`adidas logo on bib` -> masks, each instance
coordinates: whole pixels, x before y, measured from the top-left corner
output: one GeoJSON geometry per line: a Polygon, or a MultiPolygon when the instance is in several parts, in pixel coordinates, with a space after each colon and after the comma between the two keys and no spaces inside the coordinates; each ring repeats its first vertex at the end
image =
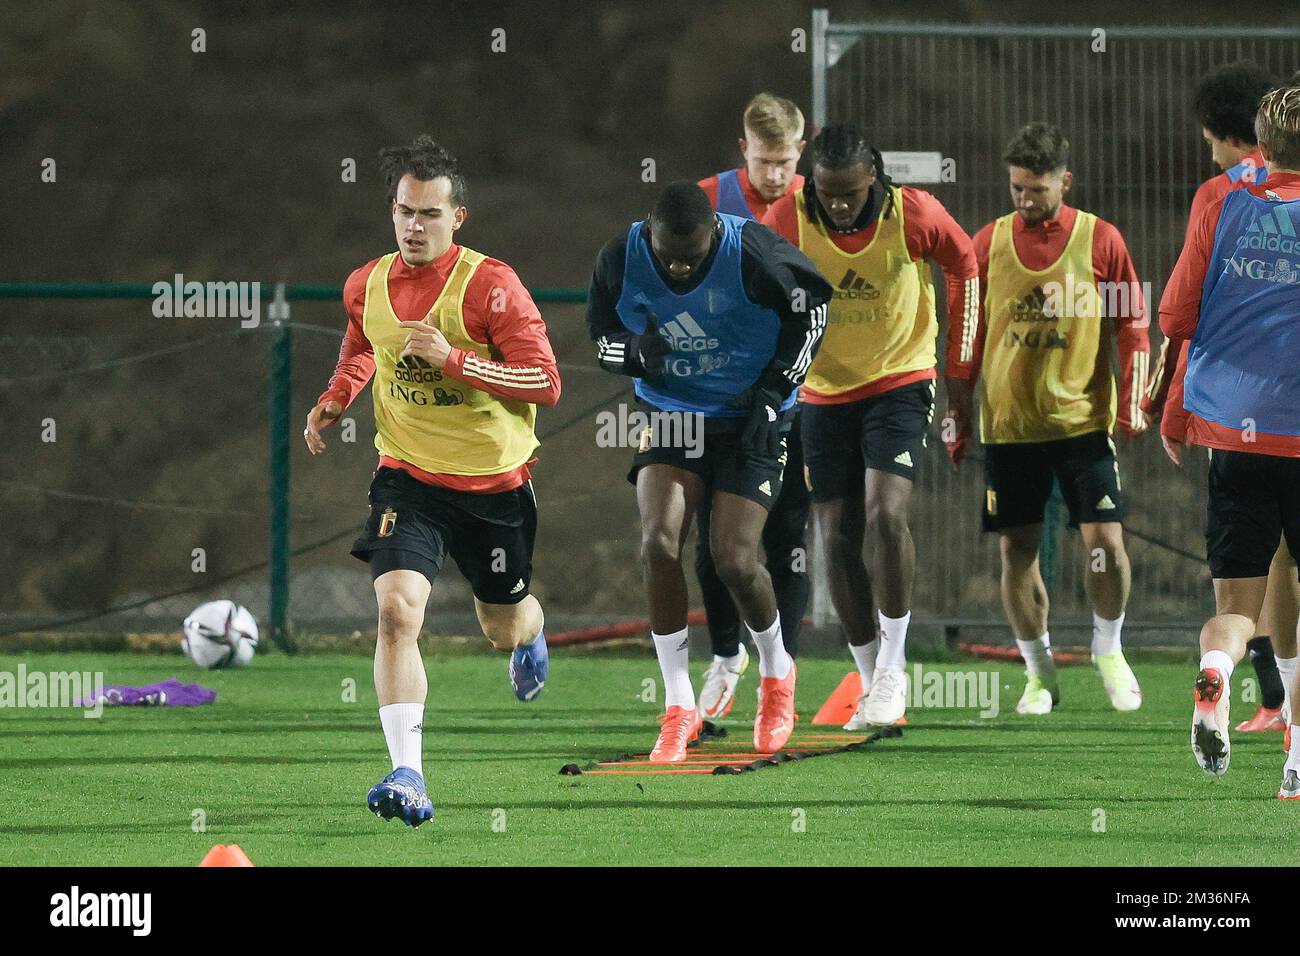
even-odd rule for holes
{"type": "Polygon", "coordinates": [[[1094,507],[1098,510],[1113,510],[1116,506],[1109,495],[1105,495],[1094,507]]]}
{"type": "Polygon", "coordinates": [[[910,451],[904,451],[894,458],[894,462],[909,467],[913,467],[913,460],[910,451]]]}
{"type": "Polygon", "coordinates": [[[516,584],[509,593],[512,595],[519,593],[524,590],[525,585],[521,578],[519,579],[516,584]]]}

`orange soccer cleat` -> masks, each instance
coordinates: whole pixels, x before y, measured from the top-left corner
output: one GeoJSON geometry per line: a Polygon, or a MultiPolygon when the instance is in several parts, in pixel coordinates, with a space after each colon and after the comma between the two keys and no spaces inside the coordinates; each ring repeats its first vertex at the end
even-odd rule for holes
{"type": "Polygon", "coordinates": [[[656,763],[675,763],[685,760],[688,744],[698,738],[701,724],[698,711],[694,709],[688,710],[680,706],[674,706],[667,709],[658,738],[649,756],[650,761],[656,763]]]}
{"type": "Polygon", "coordinates": [[[794,710],[797,666],[792,662],[790,671],[784,679],[763,677],[758,690],[758,709],[754,726],[754,744],[757,752],[766,754],[775,753],[785,745],[792,733],[795,721],[794,710]]]}
{"type": "Polygon", "coordinates": [[[1234,729],[1239,732],[1258,732],[1269,731],[1284,732],[1287,726],[1282,714],[1282,708],[1271,709],[1260,706],[1251,718],[1238,724],[1234,729]]]}

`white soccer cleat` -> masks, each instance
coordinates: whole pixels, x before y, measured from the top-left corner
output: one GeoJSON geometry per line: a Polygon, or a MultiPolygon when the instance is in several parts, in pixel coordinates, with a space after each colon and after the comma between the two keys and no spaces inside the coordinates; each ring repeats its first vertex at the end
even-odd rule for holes
{"type": "Polygon", "coordinates": [[[1220,776],[1227,772],[1230,760],[1230,747],[1228,734],[1230,685],[1219,669],[1206,667],[1199,672],[1194,687],[1194,711],[1191,736],[1193,754],[1202,770],[1213,776],[1220,776]]]}
{"type": "Polygon", "coordinates": [[[703,719],[717,720],[728,715],[734,703],[735,691],[751,660],[743,643],[740,647],[741,660],[738,667],[729,667],[721,661],[714,660],[704,672],[703,683],[698,702],[698,712],[703,719]]]}
{"type": "Polygon", "coordinates": [[[1059,691],[1055,683],[1048,685],[1038,675],[1028,675],[1024,691],[1016,706],[1016,712],[1025,715],[1045,715],[1051,712],[1055,704],[1059,702],[1059,691]]]}
{"type": "MultiPolygon", "coordinates": [[[[904,716],[907,696],[907,676],[902,669],[884,668],[878,666],[874,674],[871,689],[859,706],[859,712],[864,722],[863,726],[886,726],[895,724],[904,716]]],[[[855,712],[854,719],[858,718],[859,714],[855,712]]]]}
{"type": "Polygon", "coordinates": [[[843,730],[851,732],[856,732],[869,729],[874,726],[866,719],[865,711],[868,695],[864,694],[858,698],[856,709],[854,713],[848,722],[842,725],[843,730]]]}
{"type": "Polygon", "coordinates": [[[1142,693],[1135,676],[1120,650],[1113,653],[1104,655],[1093,655],[1092,660],[1100,674],[1106,691],[1114,709],[1121,712],[1136,711],[1142,704],[1142,693]]]}

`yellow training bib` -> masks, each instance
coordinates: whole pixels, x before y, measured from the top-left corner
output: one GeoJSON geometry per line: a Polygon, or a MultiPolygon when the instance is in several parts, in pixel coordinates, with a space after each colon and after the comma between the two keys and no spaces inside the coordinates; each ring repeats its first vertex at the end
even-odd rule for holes
{"type": "Polygon", "coordinates": [[[892,186],[893,210],[889,218],[878,219],[871,242],[856,254],[839,249],[821,222],[809,217],[802,191],[795,193],[799,248],[810,258],[835,289],[823,341],[806,379],[805,388],[822,395],[834,395],[854,390],[887,376],[935,367],[937,327],[934,294],[928,262],[912,260],[905,241],[902,188],[892,186]]]}
{"type": "MultiPolygon", "coordinates": [[[[534,433],[536,405],[516,400],[500,399],[452,377],[414,357],[399,359],[409,331],[402,327],[389,299],[387,278],[398,252],[382,257],[367,278],[363,320],[364,332],[373,346],[376,367],[373,388],[376,429],[375,446],[380,453],[433,473],[464,475],[487,475],[507,472],[527,462],[539,444],[534,433]]],[[[465,289],[485,256],[463,246],[444,286],[426,319],[441,330],[452,346],[489,360],[494,359],[489,344],[472,340],[466,332],[463,313],[465,289]]]]}
{"type": "Polygon", "coordinates": [[[1020,443],[1057,440],[1096,431],[1109,431],[1115,422],[1117,395],[1110,363],[1111,330],[1108,322],[1103,330],[1101,296],[1093,269],[1093,238],[1098,217],[1079,210],[1064,252],[1056,262],[1042,271],[1027,270],[1014,248],[1013,225],[1017,212],[997,219],[990,245],[985,309],[988,323],[980,377],[981,439],[987,443],[1020,443]]]}

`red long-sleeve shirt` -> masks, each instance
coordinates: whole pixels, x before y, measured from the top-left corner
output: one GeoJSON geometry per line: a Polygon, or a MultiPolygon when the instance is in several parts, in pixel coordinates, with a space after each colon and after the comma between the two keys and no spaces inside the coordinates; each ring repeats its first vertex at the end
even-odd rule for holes
{"type": "MultiPolygon", "coordinates": [[[[512,268],[497,259],[486,258],[465,286],[463,318],[467,334],[476,341],[489,343],[493,358],[489,359],[452,347],[442,371],[467,385],[496,396],[547,406],[556,405],[562,388],[555,358],[540,312],[512,268]]],[[[352,273],[345,282],[343,299],[349,321],[334,373],[317,403],[335,399],[346,409],[375,374],[374,350],[363,329],[363,315],[367,278],[380,259],[376,258],[352,273]]],[[[389,296],[395,313],[403,322],[424,320],[444,287],[461,249],[454,242],[442,256],[425,266],[409,267],[400,255],[393,261],[388,278],[389,296]]],[[[462,491],[492,493],[514,489],[528,480],[532,460],[506,473],[483,476],[434,474],[383,455],[379,465],[399,468],[427,483],[462,491]]]]}
{"type": "MultiPolygon", "coordinates": [[[[973,281],[978,273],[969,238],[935,196],[920,189],[902,186],[904,237],[909,255],[915,260],[935,260],[945,274],[948,306],[948,326],[945,374],[960,378],[971,378],[975,371],[974,361],[962,357],[963,341],[969,342],[965,324],[976,319],[970,306],[979,295],[973,281]]],[[[935,369],[929,369],[886,376],[850,393],[836,396],[837,401],[857,400],[880,394],[916,382],[935,378],[935,369]]],[[[772,205],[762,223],[797,245],[799,233],[795,197],[791,192],[772,205]]],[[[873,223],[860,231],[848,234],[830,233],[833,243],[846,253],[858,253],[874,239],[878,223],[873,223]]]]}
{"type": "MultiPolygon", "coordinates": [[[[1200,210],[1189,226],[1183,249],[1164,291],[1159,310],[1160,328],[1169,339],[1192,340],[1199,322],[1201,300],[1224,198],[1229,190],[1200,210]]],[[[1185,440],[1191,443],[1234,450],[1241,448],[1240,431],[1207,421],[1191,413],[1186,413],[1185,440]]],[[[1264,184],[1246,186],[1253,194],[1262,196],[1267,189],[1286,200],[1300,198],[1300,173],[1271,172],[1264,184]]],[[[1300,438],[1286,435],[1270,435],[1258,433],[1252,446],[1254,453],[1284,457],[1300,457],[1300,438]]],[[[1179,409],[1183,405],[1179,394],[1179,409]]]]}
{"type": "MultiPolygon", "coordinates": [[[[1162,435],[1181,442],[1186,441],[1188,414],[1183,405],[1183,387],[1189,343],[1185,340],[1167,340],[1156,368],[1148,395],[1143,400],[1142,408],[1149,414],[1161,414],[1160,429],[1162,435]]],[[[1235,179],[1225,171],[1203,182],[1194,195],[1185,232],[1185,243],[1190,236],[1192,226],[1210,204],[1220,200],[1234,190],[1248,187],[1256,182],[1256,176],[1253,171],[1265,169],[1265,160],[1257,149],[1243,158],[1239,166],[1245,168],[1235,179]]]]}
{"type": "MultiPolygon", "coordinates": [[[[1135,386],[1141,391],[1146,383],[1135,379],[1146,367],[1134,361],[1135,353],[1149,354],[1149,318],[1134,264],[1121,234],[1115,226],[1099,218],[1093,233],[1093,271],[1097,282],[1124,283],[1130,291],[1128,315],[1115,317],[1117,342],[1121,365],[1117,422],[1122,427],[1131,428],[1130,410],[1135,386]]],[[[1047,269],[1064,253],[1077,217],[1077,210],[1062,203],[1056,217],[1030,226],[1020,215],[1013,219],[1012,235],[1016,253],[1026,269],[1035,271],[1047,269]]],[[[989,254],[995,223],[989,223],[975,234],[973,242],[979,266],[980,289],[987,289],[989,254]]],[[[987,327],[984,296],[979,303],[980,320],[976,337],[974,368],[978,369],[982,357],[987,327]]]]}

